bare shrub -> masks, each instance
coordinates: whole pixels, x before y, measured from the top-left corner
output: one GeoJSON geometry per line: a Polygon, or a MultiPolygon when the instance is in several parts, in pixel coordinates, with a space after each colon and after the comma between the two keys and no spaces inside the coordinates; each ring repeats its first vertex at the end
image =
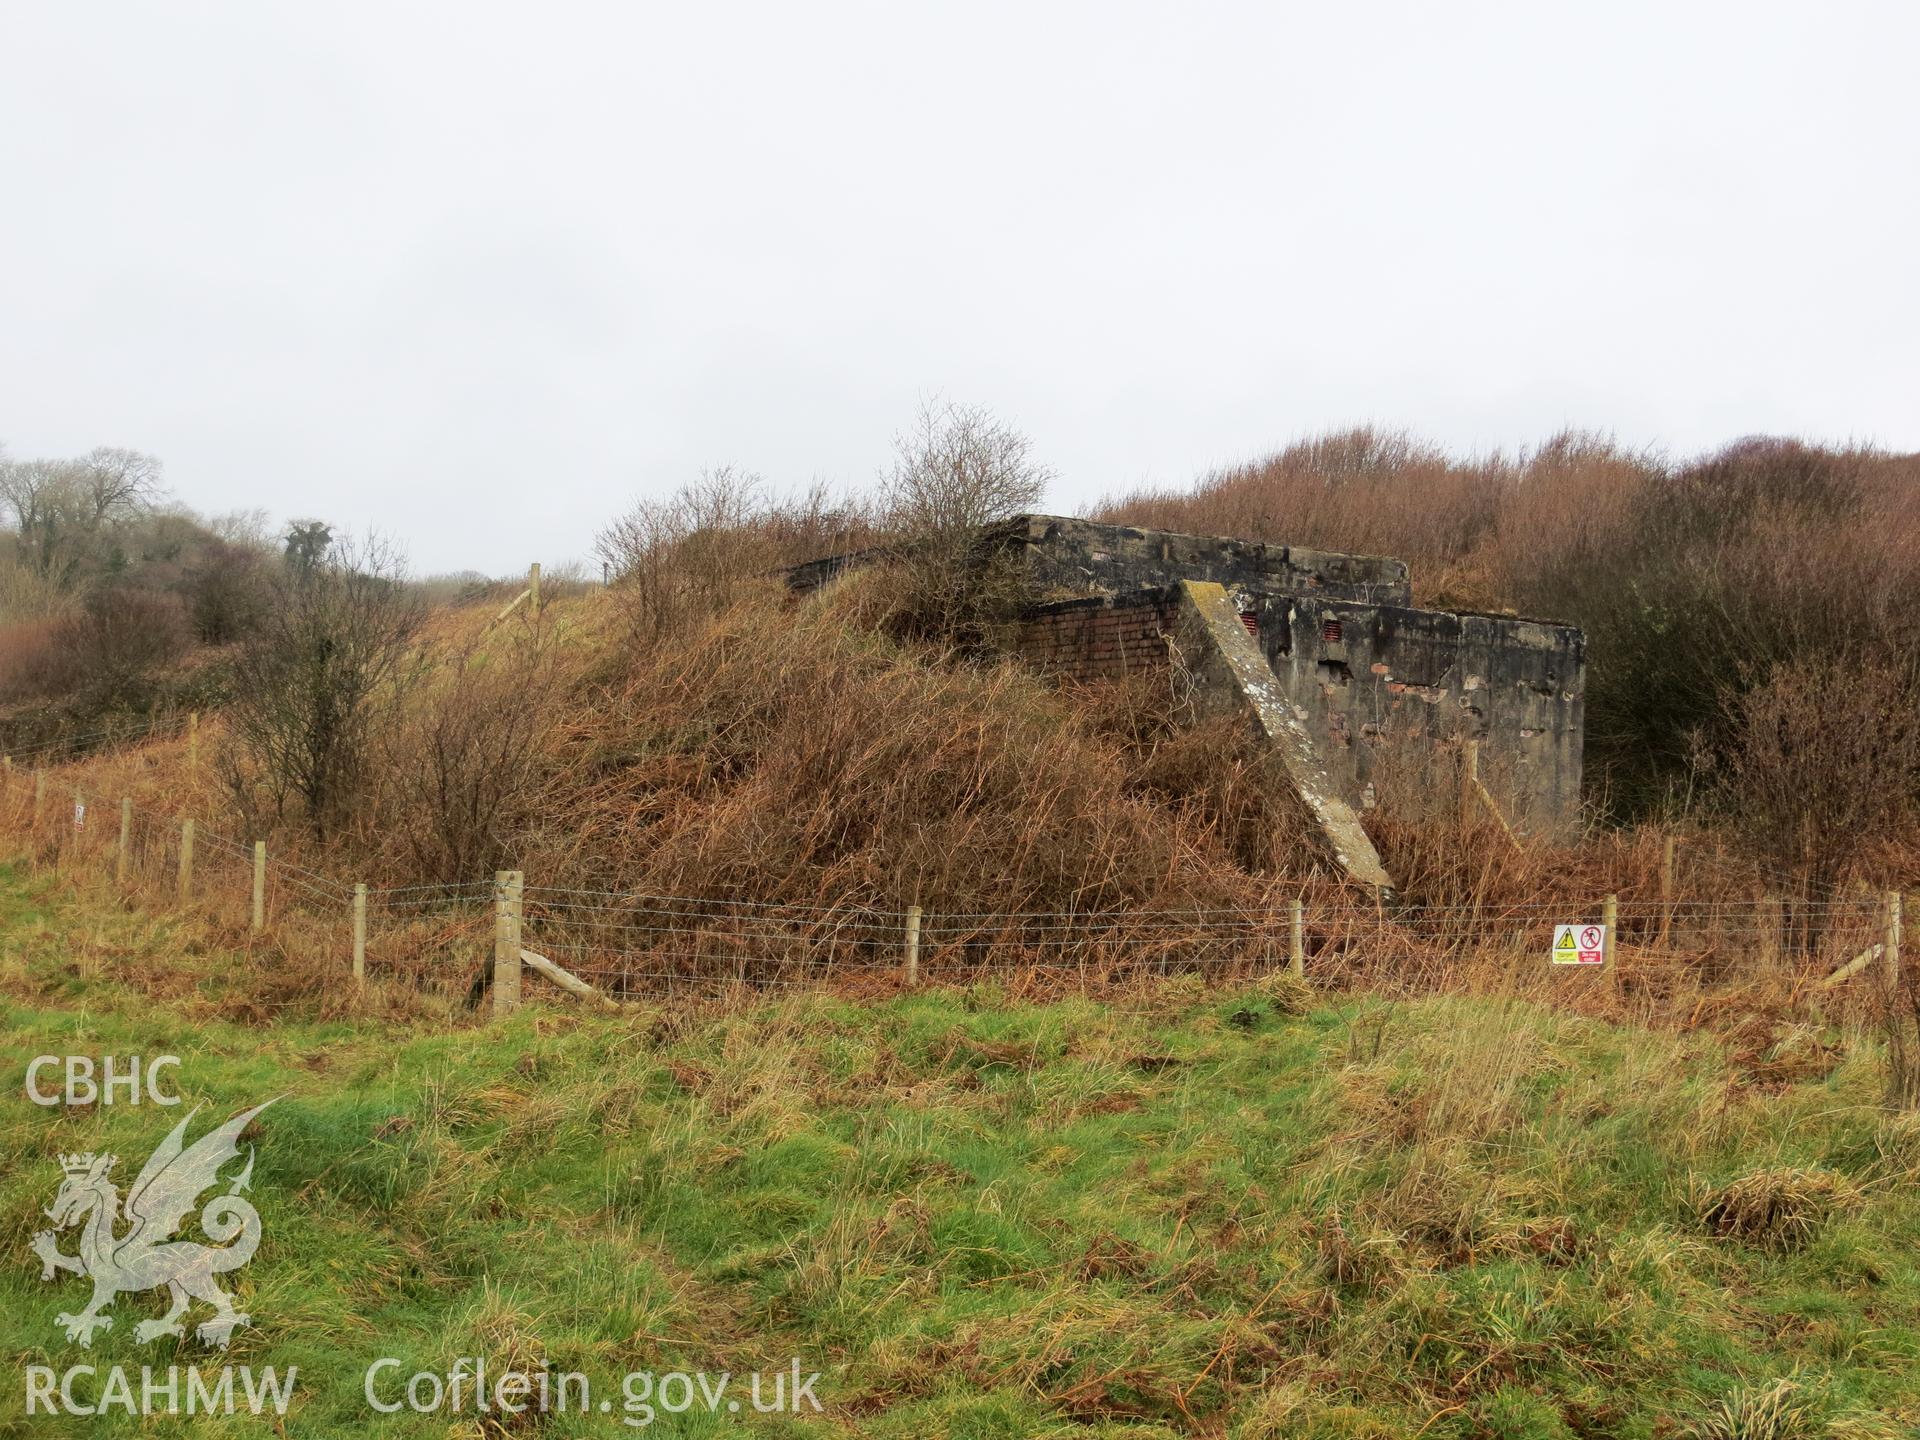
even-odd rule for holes
{"type": "Polygon", "coordinates": [[[260,548],[210,536],[183,578],[182,587],[196,639],[207,645],[224,645],[237,640],[257,625],[271,599],[271,586],[260,548]]]}
{"type": "Polygon", "coordinates": [[[961,645],[978,642],[1025,598],[1024,579],[1014,557],[981,532],[994,522],[1037,508],[1053,475],[1031,458],[1031,441],[981,408],[930,402],[923,405],[912,428],[896,437],[896,458],[881,487],[882,520],[896,554],[901,583],[893,619],[900,632],[961,645]]]}
{"type": "Polygon", "coordinates": [[[59,688],[83,690],[100,702],[133,699],[145,681],[156,671],[176,661],[189,646],[183,607],[176,596],[115,587],[90,595],[81,615],[61,623],[58,640],[64,658],[74,669],[73,681],[59,688]]]}
{"type": "Polygon", "coordinates": [[[1920,716],[1913,704],[1920,668],[1911,655],[1901,665],[1828,658],[1796,659],[1774,666],[1761,684],[1723,700],[1728,742],[1716,769],[1714,787],[1721,805],[1743,827],[1755,849],[1785,869],[1827,885],[1856,870],[1881,837],[1920,828],[1920,716]]]}
{"type": "Polygon", "coordinates": [[[57,621],[23,622],[9,628],[18,639],[7,647],[4,669],[0,671],[0,693],[21,699],[68,695],[94,711],[142,704],[155,674],[180,658],[189,644],[183,609],[175,595],[115,587],[91,593],[77,611],[57,621]]]}
{"type": "Polygon", "coordinates": [[[985,527],[1038,503],[1050,475],[1031,460],[1029,440],[977,408],[928,403],[908,432],[896,437],[896,458],[874,503],[832,496],[818,483],[793,500],[770,497],[760,476],[727,467],[711,470],[666,499],[642,501],[598,536],[596,549],[637,642],[650,645],[721,611],[753,583],[787,565],[867,548],[895,570],[887,605],[871,618],[898,633],[962,644],[977,641],[1025,597],[1020,571],[985,527]]]}
{"type": "Polygon", "coordinates": [[[1574,619],[1588,632],[1590,672],[1587,709],[1589,758],[1631,812],[1671,800],[1692,774],[1703,745],[1710,759],[1728,739],[1726,697],[1764,680],[1777,664],[1821,657],[1856,663],[1893,652],[1920,620],[1912,560],[1889,565],[1859,506],[1877,459],[1863,452],[1816,450],[1788,442],[1748,442],[1636,490],[1625,522],[1602,548],[1516,575],[1516,588],[1529,606],[1574,619]]]}
{"type": "Polygon", "coordinates": [[[77,599],[74,593],[35,571],[18,558],[4,554],[6,537],[0,533],[0,621],[58,619],[77,609],[77,599]]]}
{"type": "Polygon", "coordinates": [[[473,880],[509,866],[517,841],[537,819],[547,764],[542,740],[558,698],[559,680],[551,643],[535,630],[502,655],[466,648],[420,677],[411,694],[407,715],[381,737],[379,810],[388,847],[398,853],[386,871],[412,883],[457,883],[473,880]]]}
{"type": "Polygon", "coordinates": [[[422,604],[403,582],[402,562],[394,551],[377,540],[333,545],[317,559],[288,569],[274,584],[272,602],[258,627],[242,642],[234,662],[228,726],[237,750],[229,759],[228,780],[237,804],[248,814],[263,797],[279,817],[296,797],[317,837],[325,837],[360,789],[373,730],[401,688],[411,641],[422,617],[422,604]]]}
{"type": "Polygon", "coordinates": [[[738,598],[741,588],[787,565],[848,549],[871,538],[871,521],[859,505],[832,502],[824,486],[815,485],[794,501],[769,498],[760,476],[722,466],[663,500],[644,500],[597,536],[596,553],[606,567],[617,600],[637,641],[648,645],[721,610],[738,598]]]}
{"type": "Polygon", "coordinates": [[[34,698],[41,694],[46,677],[55,672],[55,662],[59,652],[58,632],[61,623],[51,617],[0,621],[0,704],[34,698]]]}

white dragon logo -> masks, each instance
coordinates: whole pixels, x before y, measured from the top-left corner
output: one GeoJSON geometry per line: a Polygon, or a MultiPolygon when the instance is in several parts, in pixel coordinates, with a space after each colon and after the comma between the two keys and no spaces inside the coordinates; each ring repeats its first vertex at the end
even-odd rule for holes
{"type": "Polygon", "coordinates": [[[88,1153],[59,1156],[64,1178],[52,1207],[44,1211],[55,1227],[35,1234],[31,1246],[43,1263],[42,1280],[53,1280],[59,1270],[71,1271],[93,1281],[93,1295],[84,1312],[55,1317],[70,1339],[89,1347],[94,1330],[112,1327],[112,1317],[101,1313],[119,1293],[167,1287],[172,1304],[163,1318],[140,1322],[134,1333],[142,1344],[164,1335],[184,1336],[180,1318],[195,1298],[213,1304],[217,1313],[195,1329],[199,1340],[226,1349],[234,1328],[250,1323],[250,1317],[237,1311],[214,1277],[245,1265],[256,1251],[262,1230],[257,1210],[239,1194],[249,1187],[254,1158],[250,1146],[246,1164],[226,1193],[212,1197],[200,1212],[200,1225],[214,1245],[173,1239],[201,1193],[218,1183],[218,1171],[239,1154],[237,1136],[272,1100],[232,1118],[183,1149],[184,1135],[199,1106],[180,1122],[149,1158],[127,1194],[123,1218],[118,1189],[107,1177],[118,1157],[88,1153]],[[77,1256],[57,1249],[56,1231],[84,1222],[77,1256]],[[115,1234],[124,1217],[131,1228],[115,1234]]]}

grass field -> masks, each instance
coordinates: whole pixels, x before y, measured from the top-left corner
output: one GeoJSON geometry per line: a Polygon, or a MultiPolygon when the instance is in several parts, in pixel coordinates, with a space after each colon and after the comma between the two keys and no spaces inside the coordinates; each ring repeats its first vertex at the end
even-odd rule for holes
{"type": "Polygon", "coordinates": [[[85,1420],[24,1414],[27,1365],[299,1367],[282,1433],[300,1436],[620,1435],[625,1372],[819,1371],[820,1416],[655,1415],[655,1433],[994,1437],[1160,1435],[1460,1437],[1903,1435],[1920,1423],[1920,1123],[1883,1112],[1874,1056],[1844,1035],[1802,1027],[1735,1057],[1712,1039],[1622,1029],[1489,998],[1395,1002],[1307,994],[1288,982],[1228,993],[1170,981],[1125,1003],[1010,1004],[983,988],[856,1004],[819,994],[598,1016],[543,1003],[504,1023],[346,1020],[288,994],[275,962],[0,869],[0,979],[7,1086],[0,1116],[0,1328],[11,1363],[0,1392],[0,1433],[257,1434],[270,1427],[254,1417],[85,1420]],[[121,1295],[90,1352],[63,1338],[53,1316],[85,1304],[84,1280],[44,1283],[29,1244],[60,1181],[60,1151],[113,1150],[124,1186],[186,1107],[39,1108],[23,1095],[26,1062],[41,1054],[180,1056],[179,1089],[208,1121],[283,1095],[257,1122],[254,1188],[265,1239],[232,1287],[252,1319],[223,1358],[189,1339],[136,1344],[132,1325],[163,1308],[157,1293],[121,1295]],[[596,1406],[586,1414],[372,1414],[362,1376],[379,1356],[442,1375],[461,1357],[587,1374],[596,1406]]]}

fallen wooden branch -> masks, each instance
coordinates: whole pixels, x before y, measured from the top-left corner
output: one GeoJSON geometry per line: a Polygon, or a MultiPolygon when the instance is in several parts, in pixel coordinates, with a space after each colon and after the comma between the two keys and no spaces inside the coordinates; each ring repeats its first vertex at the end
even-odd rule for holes
{"type": "Polygon", "coordinates": [[[599,989],[577,977],[545,957],[522,948],[520,955],[522,963],[558,986],[583,999],[610,1010],[618,1010],[618,1003],[599,989]]]}

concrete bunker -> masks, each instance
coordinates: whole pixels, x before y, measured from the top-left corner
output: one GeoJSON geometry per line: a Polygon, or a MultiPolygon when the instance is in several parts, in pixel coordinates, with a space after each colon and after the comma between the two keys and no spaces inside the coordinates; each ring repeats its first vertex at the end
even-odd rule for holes
{"type": "MultiPolygon", "coordinates": [[[[1028,596],[1015,647],[1024,661],[1050,673],[1087,679],[1170,666],[1177,651],[1202,705],[1236,704],[1287,757],[1289,772],[1350,878],[1378,891],[1391,887],[1351,813],[1370,803],[1378,756],[1388,741],[1423,742],[1439,752],[1474,740],[1494,800],[1522,833],[1550,833],[1573,825],[1578,812],[1583,740],[1584,637],[1574,626],[1514,616],[1415,608],[1406,563],[1388,557],[1352,555],[1282,544],[1110,525],[1069,517],[1023,515],[981,531],[981,559],[1014,554],[1028,596]]],[[[786,573],[789,587],[804,592],[883,551],[813,560],[786,573]]]]}

